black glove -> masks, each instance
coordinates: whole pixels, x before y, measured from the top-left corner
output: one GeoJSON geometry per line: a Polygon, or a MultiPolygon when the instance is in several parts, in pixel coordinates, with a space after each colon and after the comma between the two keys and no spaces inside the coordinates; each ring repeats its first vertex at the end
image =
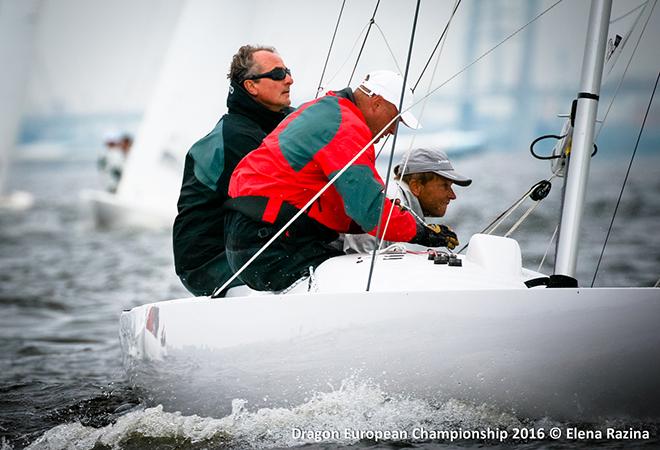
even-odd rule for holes
{"type": "Polygon", "coordinates": [[[446,247],[452,251],[459,243],[457,236],[450,228],[444,225],[432,224],[423,225],[418,223],[417,226],[417,232],[413,239],[409,242],[428,247],[446,247]]]}

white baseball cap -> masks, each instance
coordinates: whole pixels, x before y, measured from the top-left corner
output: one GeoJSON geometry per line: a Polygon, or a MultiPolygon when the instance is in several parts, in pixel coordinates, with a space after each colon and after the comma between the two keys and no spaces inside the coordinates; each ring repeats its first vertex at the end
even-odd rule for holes
{"type": "Polygon", "coordinates": [[[122,134],[118,129],[109,129],[104,132],[103,137],[103,142],[106,143],[115,143],[121,140],[122,134]]]}
{"type": "MultiPolygon", "coordinates": [[[[387,101],[391,103],[398,109],[400,102],[404,78],[399,74],[395,72],[387,70],[378,70],[368,73],[360,84],[360,86],[365,88],[370,92],[362,91],[369,95],[380,95],[387,101]]],[[[422,126],[409,109],[413,104],[413,92],[409,85],[406,90],[403,101],[401,119],[406,126],[412,129],[418,129],[422,126]]]]}

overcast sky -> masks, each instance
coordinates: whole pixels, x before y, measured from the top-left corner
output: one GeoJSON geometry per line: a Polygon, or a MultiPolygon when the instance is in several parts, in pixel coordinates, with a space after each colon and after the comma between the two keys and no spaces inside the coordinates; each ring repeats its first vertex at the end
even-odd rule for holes
{"type": "MultiPolygon", "coordinates": [[[[186,0],[42,0],[38,16],[35,56],[29,78],[27,110],[31,114],[59,112],[88,113],[114,111],[141,111],[147,103],[156,84],[181,12],[186,0]]],[[[295,1],[219,0],[215,4],[224,11],[217,25],[221,37],[224,29],[243,21],[246,41],[276,45],[297,76],[293,94],[294,103],[299,103],[313,96],[342,0],[295,1]]],[[[579,86],[579,62],[584,44],[584,26],[590,3],[584,0],[566,0],[546,15],[535,29],[533,79],[540,84],[579,86]]],[[[461,5],[444,49],[436,83],[448,77],[469,62],[466,47],[470,33],[478,33],[476,56],[526,21],[526,14],[537,14],[555,1],[532,1],[533,8],[527,8],[528,0],[486,1],[464,0],[461,5]]],[[[411,0],[383,0],[376,19],[381,29],[373,29],[360,69],[393,65],[380,30],[386,35],[390,46],[403,66],[416,2],[411,0]]],[[[352,61],[339,71],[370,16],[376,1],[348,0],[326,78],[340,71],[333,83],[345,84],[352,61]]],[[[422,1],[412,74],[418,74],[448,17],[454,1],[422,1]]],[[[474,69],[471,82],[486,85],[502,79],[504,83],[515,83],[521,61],[521,47],[526,37],[522,36],[503,47],[474,69]]],[[[632,77],[655,78],[660,56],[657,45],[660,40],[660,13],[656,8],[649,23],[645,38],[633,63],[632,77]]],[[[224,67],[228,65],[230,52],[220,50],[223,38],[211,37],[199,43],[200,50],[210,55],[222,55],[224,67]]],[[[644,2],[632,0],[615,2],[613,18],[644,2]]],[[[459,80],[446,87],[447,91],[460,90],[463,82],[459,80]]],[[[227,83],[222,72],[218,77],[218,83],[227,83]]]]}

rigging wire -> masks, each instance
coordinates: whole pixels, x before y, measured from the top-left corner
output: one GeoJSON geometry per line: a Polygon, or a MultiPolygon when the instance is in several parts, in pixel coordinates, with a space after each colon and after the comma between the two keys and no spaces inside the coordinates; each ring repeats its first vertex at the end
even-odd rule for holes
{"type": "Polygon", "coordinates": [[[551,10],[564,1],[565,0],[557,0],[557,1],[544,10],[529,21],[510,34],[497,44],[492,47],[460,70],[448,78],[410,106],[410,107],[401,112],[401,114],[411,109],[426,99],[476,64],[505,43],[511,39],[551,10]]]}
{"type": "Polygon", "coordinates": [[[643,7],[647,4],[649,0],[648,0],[646,1],[645,1],[641,4],[628,12],[614,19],[610,20],[609,24],[612,24],[621,20],[632,14],[643,7]]]}
{"type": "Polygon", "coordinates": [[[389,139],[390,135],[386,136],[383,143],[378,151],[375,156],[376,161],[377,160],[384,149],[389,139]]]}
{"type": "Polygon", "coordinates": [[[351,58],[351,54],[352,55],[356,47],[362,36],[366,31],[370,25],[368,22],[361,30],[357,37],[354,41],[349,52],[348,52],[347,56],[333,76],[328,80],[327,80],[326,84],[330,84],[341,72],[351,58]]]}
{"type": "Polygon", "coordinates": [[[398,72],[402,73],[401,69],[396,58],[392,49],[384,33],[378,24],[379,23],[374,23],[374,24],[381,35],[387,48],[391,55],[398,72]]]}
{"type": "MultiPolygon", "coordinates": [[[[421,0],[417,0],[417,2],[410,39],[408,53],[399,102],[398,111],[402,111],[404,98],[407,88],[407,80],[409,73],[415,35],[419,13],[421,0]]],[[[382,220],[382,212],[384,209],[386,198],[386,194],[388,187],[396,143],[398,133],[397,132],[399,122],[397,119],[395,128],[392,146],[388,163],[385,186],[380,208],[381,213],[379,217],[376,236],[379,236],[383,225],[382,220]]],[[[378,246],[376,246],[372,253],[370,269],[367,284],[366,291],[370,291],[371,282],[377,254],[378,246]]],[[[391,209],[395,206],[391,204],[391,209]]]]}
{"type": "MultiPolygon", "coordinates": [[[[549,183],[552,179],[556,177],[559,171],[552,174],[548,179],[536,183],[508,208],[501,213],[483,229],[478,234],[493,234],[498,227],[519,207],[523,204],[526,199],[531,196],[534,191],[543,183],[549,183]]],[[[531,211],[528,210],[528,212],[524,214],[524,218],[520,220],[515,224],[512,227],[506,234],[506,236],[510,235],[516,229],[529,214],[531,211]]],[[[469,243],[459,249],[456,253],[460,254],[468,247],[469,243]]],[[[543,197],[538,200],[535,200],[536,204],[539,204],[543,197]]],[[[536,208],[533,204],[531,209],[536,208]]]]}
{"type": "MultiPolygon", "coordinates": [[[[647,26],[656,4],[658,0],[655,0],[646,21],[643,26],[639,36],[621,77],[618,83],[613,96],[609,103],[603,118],[599,123],[599,128],[596,133],[594,138],[594,142],[596,141],[601,132],[604,127],[610,111],[620,90],[624,80],[647,26]]],[[[537,271],[540,272],[552,245],[557,235],[559,225],[557,225],[550,240],[538,267],[537,271]]],[[[610,21],[610,24],[614,23],[626,17],[645,6],[648,4],[649,0],[647,0],[639,6],[619,17],[610,21]]],[[[555,136],[554,137],[562,138],[565,136],[555,136]]],[[[549,158],[538,158],[541,159],[551,159],[549,158]]]]}
{"type": "Polygon", "coordinates": [[[512,233],[516,231],[518,227],[522,224],[533,211],[539,206],[540,202],[538,201],[531,205],[528,209],[510,228],[504,235],[504,237],[509,237],[512,233]]]}
{"type": "Polygon", "coordinates": [[[434,55],[440,44],[443,40],[453,19],[462,0],[458,0],[455,4],[454,8],[447,23],[427,61],[418,78],[415,84],[412,89],[414,93],[431,61],[434,55]]]}
{"type": "MultiPolygon", "coordinates": [[[[629,68],[643,36],[654,9],[657,3],[657,0],[655,0],[651,8],[651,10],[642,29],[621,77],[618,83],[613,96],[609,103],[605,113],[598,129],[595,134],[594,141],[595,142],[600,134],[604,126],[615,100],[619,92],[629,68]]],[[[644,3],[645,6],[648,2],[648,1],[644,3]]]]}
{"type": "Polygon", "coordinates": [[[658,82],[660,78],[660,72],[658,72],[655,83],[642,123],[630,161],[626,173],[616,204],[604,243],[600,254],[591,285],[593,288],[604,253],[607,244],[610,236],[613,225],[628,178],[639,144],[655,94],[658,82]]]}
{"type": "Polygon", "coordinates": [[[363,51],[365,46],[372,26],[375,22],[375,16],[377,12],[380,2],[380,0],[378,0],[368,25],[368,27],[363,41],[354,66],[351,75],[347,84],[350,85],[356,70],[363,51]]]}
{"type": "MultiPolygon", "coordinates": [[[[443,42],[438,53],[432,74],[427,89],[427,93],[431,88],[435,78],[446,40],[439,40],[438,43],[443,42]]],[[[414,145],[417,134],[415,133],[412,137],[410,144],[405,155],[401,171],[401,173],[405,173],[409,159],[411,155],[411,151],[414,145]]],[[[378,249],[380,249],[384,240],[383,236],[387,233],[393,211],[394,210],[390,209],[385,225],[384,230],[378,242],[378,249]]],[[[428,97],[422,104],[422,106],[419,117],[420,122],[423,119],[428,101],[428,97]]],[[[426,225],[425,221],[410,210],[410,211],[422,225],[426,225]]],[[[454,15],[452,13],[443,33],[445,33],[453,19],[454,15]]],[[[394,180],[397,185],[400,186],[399,180],[394,180]]],[[[437,50],[437,45],[431,55],[437,50]]],[[[458,4],[462,0],[457,0],[458,4]]],[[[456,6],[453,11],[456,12],[456,6]]]]}
{"type": "MultiPolygon", "coordinates": [[[[420,103],[424,102],[434,93],[484,58],[513,37],[547,13],[564,0],[558,0],[519,28],[492,47],[466,66],[433,89],[428,91],[424,96],[404,111],[400,112],[400,114],[412,108],[420,103]]],[[[492,226],[495,222],[499,221],[490,232],[491,233],[516,209],[520,206],[524,200],[533,190],[535,185],[522,197],[515,204],[505,211],[486,227],[482,233],[492,226]]],[[[451,17],[443,33],[444,35],[459,5],[457,4],[451,17]]],[[[456,253],[460,253],[467,248],[468,244],[466,244],[456,253]]],[[[549,180],[556,176],[555,172],[549,180]]],[[[389,216],[386,226],[389,225],[389,216]]],[[[436,46],[440,43],[442,39],[441,38],[436,46]]]]}
{"type": "Polygon", "coordinates": [[[557,224],[548,244],[545,251],[537,270],[537,272],[540,272],[551,247],[557,235],[558,230],[559,228],[559,224],[557,224]]]}
{"type": "MultiPolygon", "coordinates": [[[[432,90],[429,88],[429,92],[407,109],[406,111],[418,104],[424,102],[435,92],[448,83],[453,79],[477,63],[482,59],[509,40],[528,26],[537,20],[564,0],[559,0],[554,3],[508,36],[503,40],[488,50],[451,77],[432,90]]],[[[491,233],[516,209],[517,209],[527,196],[534,190],[535,185],[515,204],[505,211],[492,222],[486,228],[483,232],[492,226],[495,222],[499,221],[490,232],[491,233]]],[[[450,23],[453,18],[453,13],[448,23],[443,33],[446,33],[446,29],[449,27],[450,23]]],[[[461,252],[468,247],[466,243],[457,253],[461,252]]],[[[391,210],[386,225],[386,229],[389,224],[389,220],[391,216],[391,210]]],[[[388,173],[388,178],[385,182],[389,182],[389,170],[388,173]]],[[[555,172],[550,179],[557,175],[555,172]]],[[[456,4],[454,11],[458,8],[456,4]]],[[[379,247],[383,239],[379,243],[379,247]]],[[[442,42],[439,39],[438,43],[442,42]]],[[[436,67],[437,70],[437,62],[436,67]]]]}
{"type": "Polygon", "coordinates": [[[329,60],[334,43],[335,39],[338,29],[342,16],[346,1],[347,0],[343,0],[342,4],[334,31],[328,51],[319,82],[316,92],[315,98],[318,98],[319,93],[322,89],[323,78],[325,74],[329,60]]]}
{"type": "Polygon", "coordinates": [[[346,170],[374,144],[391,125],[398,121],[402,114],[417,105],[424,101],[437,91],[499,47],[544,15],[564,0],[557,0],[557,1],[490,49],[421,98],[404,111],[401,111],[384,126],[380,131],[376,133],[368,143],[314,195],[310,198],[306,204],[285,224],[247,261],[221,286],[215,290],[211,297],[215,298],[269,247],[278,238],[283,234],[285,230],[303,214],[321,195],[327,191],[346,170]]]}
{"type": "MultiPolygon", "coordinates": [[[[502,213],[483,230],[480,233],[493,234],[498,227],[519,207],[521,206],[528,197],[531,197],[535,190],[541,186],[544,182],[548,183],[557,175],[556,171],[552,176],[545,180],[536,183],[521,197],[510,207],[502,213]]],[[[516,223],[505,233],[505,237],[508,237],[519,226],[529,213],[529,211],[523,215],[522,220],[520,220],[516,223]]],[[[535,204],[540,203],[537,199],[535,204]]]]}
{"type": "Polygon", "coordinates": [[[394,117],[364,145],[362,149],[358,152],[317,192],[311,197],[303,207],[296,213],[251,257],[221,286],[214,291],[210,298],[217,298],[219,294],[223,291],[251,264],[303,214],[307,212],[310,207],[346,172],[371,146],[382,137],[383,133],[397,121],[400,119],[400,113],[394,117]]]}

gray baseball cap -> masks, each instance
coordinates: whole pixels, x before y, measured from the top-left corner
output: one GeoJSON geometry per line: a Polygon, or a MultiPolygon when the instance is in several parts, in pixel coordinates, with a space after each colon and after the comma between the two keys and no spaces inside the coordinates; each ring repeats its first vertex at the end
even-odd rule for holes
{"type": "Polygon", "coordinates": [[[407,153],[400,162],[394,169],[395,174],[402,176],[415,173],[432,172],[450,180],[460,186],[468,186],[472,183],[472,179],[466,177],[455,170],[445,152],[436,148],[416,148],[407,153]],[[401,172],[405,165],[405,171],[401,172]]]}

